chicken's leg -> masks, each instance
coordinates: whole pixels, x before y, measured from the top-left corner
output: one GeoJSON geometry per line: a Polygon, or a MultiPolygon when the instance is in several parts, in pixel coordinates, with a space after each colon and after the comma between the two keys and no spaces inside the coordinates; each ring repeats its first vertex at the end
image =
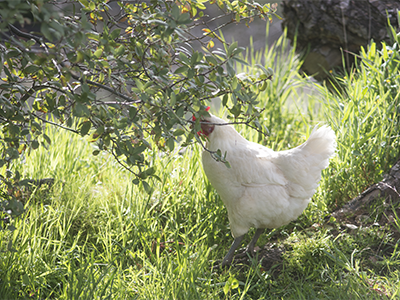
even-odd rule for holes
{"type": "Polygon", "coordinates": [[[251,241],[248,245],[246,251],[252,255],[253,255],[254,251],[254,248],[256,243],[260,236],[264,231],[264,228],[257,228],[255,233],[251,241]]]}
{"type": "Polygon", "coordinates": [[[252,256],[254,256],[254,249],[257,242],[261,234],[263,233],[264,229],[262,228],[257,228],[255,233],[251,241],[247,246],[244,252],[240,254],[237,255],[237,257],[246,257],[248,253],[249,254],[252,256]]]}
{"type": "Polygon", "coordinates": [[[236,248],[240,245],[244,237],[244,235],[243,235],[234,239],[234,241],[231,246],[231,247],[226,255],[223,259],[222,264],[221,262],[221,267],[224,267],[230,264],[231,264],[236,248]]]}
{"type": "MultiPolygon", "coordinates": [[[[222,264],[221,262],[221,267],[226,267],[224,266],[230,265],[233,259],[234,253],[237,248],[241,243],[244,237],[244,235],[243,235],[234,239],[234,241],[231,246],[231,247],[226,255],[223,259],[222,264]]],[[[250,253],[252,256],[254,252],[254,248],[257,241],[265,229],[261,228],[257,228],[257,229],[251,241],[248,245],[246,249],[245,253],[250,253]]]]}

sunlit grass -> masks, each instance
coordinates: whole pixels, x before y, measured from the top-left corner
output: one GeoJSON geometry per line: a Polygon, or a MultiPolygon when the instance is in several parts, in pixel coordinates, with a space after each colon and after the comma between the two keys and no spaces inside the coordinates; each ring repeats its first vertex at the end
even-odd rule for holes
{"type": "MultiPolygon", "coordinates": [[[[260,107],[265,108],[261,119],[270,132],[268,138],[242,125],[238,130],[247,138],[277,150],[284,150],[304,142],[316,124],[329,124],[338,137],[338,150],[328,169],[324,171],[320,187],[309,206],[299,219],[260,238],[259,246],[268,242],[285,247],[281,263],[272,270],[263,270],[256,262],[250,267],[214,272],[211,268],[214,261],[223,257],[232,241],[226,211],[219,197],[207,180],[200,165],[201,147],[194,146],[172,155],[159,156],[156,150],[150,153],[161,180],[153,182],[154,192],[149,196],[141,186],[132,184],[132,176],[106,154],[92,156],[92,145],[77,135],[50,129],[48,133],[53,142],[49,149],[40,148],[29,155],[16,166],[23,178],[55,178],[53,187],[43,186],[26,194],[24,200],[26,213],[16,221],[13,239],[16,252],[0,252],[0,299],[299,299],[345,299],[398,298],[400,294],[398,236],[393,226],[376,224],[386,213],[378,203],[369,221],[355,230],[330,219],[330,213],[371,184],[380,180],[399,154],[399,94],[400,78],[397,72],[399,56],[383,59],[378,52],[369,58],[373,67],[360,63],[359,71],[346,75],[347,79],[338,82],[343,89],[336,93],[299,76],[299,60],[283,38],[264,53],[249,53],[246,58],[252,66],[263,61],[276,72],[264,94],[260,96],[260,107]],[[388,65],[397,75],[385,71],[388,65]]],[[[8,233],[1,231],[0,249],[6,249],[8,233]]],[[[238,66],[238,71],[257,72],[238,66]]],[[[400,224],[399,214],[395,215],[394,224],[400,224]]]]}

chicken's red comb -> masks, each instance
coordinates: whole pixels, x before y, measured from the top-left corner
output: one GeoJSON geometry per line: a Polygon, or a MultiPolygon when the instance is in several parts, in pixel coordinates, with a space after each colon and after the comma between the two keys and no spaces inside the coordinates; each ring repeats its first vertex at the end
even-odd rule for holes
{"type": "MultiPolygon", "coordinates": [[[[205,110],[208,112],[210,110],[210,106],[208,106],[205,110]]],[[[196,118],[193,114],[192,119],[193,122],[194,120],[195,122],[196,118]]]]}

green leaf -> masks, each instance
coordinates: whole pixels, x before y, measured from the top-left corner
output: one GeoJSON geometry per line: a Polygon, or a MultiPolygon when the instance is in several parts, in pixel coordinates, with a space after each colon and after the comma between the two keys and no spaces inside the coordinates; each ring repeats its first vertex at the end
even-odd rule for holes
{"type": "Polygon", "coordinates": [[[185,14],[180,14],[180,15],[177,20],[177,24],[187,25],[188,24],[192,23],[192,21],[190,17],[189,13],[183,13],[185,14]]]}
{"type": "Polygon", "coordinates": [[[51,140],[49,136],[44,133],[42,134],[44,135],[42,135],[46,142],[50,145],[51,145],[51,140]]]}
{"type": "Polygon", "coordinates": [[[40,132],[42,131],[42,127],[37,122],[33,121],[30,122],[31,127],[35,128],[36,130],[40,132]]]}
{"type": "Polygon", "coordinates": [[[199,56],[199,54],[200,53],[196,52],[192,54],[190,61],[190,65],[193,67],[196,63],[199,56]]]}
{"type": "Polygon", "coordinates": [[[79,1],[84,7],[88,7],[89,6],[89,2],[86,0],[79,0],[79,1]]]}
{"type": "Polygon", "coordinates": [[[100,48],[96,50],[93,54],[96,58],[100,58],[101,57],[103,53],[103,49],[100,48]]]}
{"type": "Polygon", "coordinates": [[[205,57],[206,61],[213,65],[217,65],[218,63],[217,59],[213,56],[211,55],[206,55],[205,57]]]}
{"type": "Polygon", "coordinates": [[[234,77],[236,73],[234,67],[233,69],[232,61],[230,58],[227,62],[226,66],[228,73],[230,77],[234,77]]]}
{"type": "Polygon", "coordinates": [[[87,106],[79,102],[76,102],[74,106],[73,112],[74,116],[79,117],[88,116],[86,117],[90,116],[90,112],[87,106]]]}
{"type": "Polygon", "coordinates": [[[153,190],[152,188],[146,181],[142,181],[142,184],[144,189],[146,193],[150,195],[151,194],[153,190]]]}
{"type": "Polygon", "coordinates": [[[119,56],[123,55],[125,51],[125,47],[124,45],[120,45],[119,47],[115,49],[115,56],[119,56]]]}
{"type": "Polygon", "coordinates": [[[249,66],[250,66],[250,64],[242,59],[235,56],[233,57],[232,58],[232,59],[244,65],[249,66]]]}
{"type": "Polygon", "coordinates": [[[231,276],[230,277],[227,282],[226,282],[224,287],[223,290],[226,296],[228,294],[230,290],[237,289],[239,286],[239,282],[235,277],[231,276]]]}
{"type": "Polygon", "coordinates": [[[89,131],[91,127],[92,123],[90,121],[87,121],[83,122],[80,128],[80,132],[81,136],[85,136],[89,131]]]}
{"type": "Polygon", "coordinates": [[[223,106],[226,106],[228,100],[228,96],[226,93],[223,97],[222,102],[223,106]]]}
{"type": "Polygon", "coordinates": [[[108,62],[103,60],[102,60],[99,62],[102,67],[106,68],[110,68],[110,66],[108,62]]]}
{"type": "Polygon", "coordinates": [[[40,68],[38,66],[34,65],[31,65],[27,67],[24,70],[24,74],[32,74],[37,72],[40,68]]]}
{"type": "Polygon", "coordinates": [[[179,54],[179,58],[185,63],[188,64],[190,64],[190,62],[186,54],[182,52],[180,52],[179,54]]]}
{"type": "Polygon", "coordinates": [[[18,252],[13,248],[12,244],[13,246],[13,241],[14,240],[10,239],[7,245],[7,251],[12,252],[18,252]]]}
{"type": "Polygon", "coordinates": [[[176,96],[175,92],[171,92],[170,99],[170,106],[173,107],[175,106],[176,102],[176,96]]]}
{"type": "Polygon", "coordinates": [[[240,47],[235,48],[232,52],[233,57],[234,56],[246,50],[244,49],[246,48],[240,47]]]}
{"type": "Polygon", "coordinates": [[[184,134],[185,132],[186,131],[180,128],[176,130],[175,131],[173,134],[175,136],[179,136],[184,134]]]}
{"type": "Polygon", "coordinates": [[[53,40],[53,35],[51,34],[52,30],[50,26],[49,27],[49,23],[45,22],[41,23],[41,28],[40,30],[41,32],[47,40],[53,40]]]}
{"type": "Polygon", "coordinates": [[[236,14],[235,19],[237,23],[239,23],[241,19],[240,16],[240,14],[236,14]]]}
{"type": "Polygon", "coordinates": [[[37,140],[33,140],[31,143],[31,145],[33,149],[37,149],[39,146],[39,142],[37,140]]]}
{"type": "Polygon", "coordinates": [[[11,231],[15,231],[16,229],[16,227],[12,224],[11,224],[7,226],[7,230],[11,231]]]}
{"type": "Polygon", "coordinates": [[[230,285],[229,281],[227,281],[224,286],[223,291],[226,296],[229,292],[230,290],[230,285]]]}
{"type": "Polygon", "coordinates": [[[265,89],[266,89],[268,85],[267,81],[264,81],[261,87],[260,86],[260,91],[265,91],[265,89]]]}
{"type": "Polygon", "coordinates": [[[139,145],[141,146],[136,146],[131,154],[134,155],[136,155],[141,153],[148,147],[145,145],[139,145]]]}
{"type": "Polygon", "coordinates": [[[147,176],[151,176],[156,172],[156,168],[154,166],[149,168],[145,171],[144,172],[147,176]]]}
{"type": "Polygon", "coordinates": [[[136,87],[141,91],[145,90],[144,89],[143,87],[144,87],[142,83],[139,79],[134,79],[135,83],[136,83],[136,87]]]}
{"type": "Polygon", "coordinates": [[[121,31],[122,30],[118,28],[114,30],[113,30],[110,35],[110,38],[113,40],[120,36],[121,31]]]}
{"type": "Polygon", "coordinates": [[[228,56],[231,56],[233,52],[237,47],[238,43],[236,41],[232,43],[229,47],[227,53],[228,56]]]}
{"type": "Polygon", "coordinates": [[[9,58],[20,56],[19,55],[22,53],[18,50],[13,50],[6,53],[6,59],[10,59],[9,58]]]}
{"type": "Polygon", "coordinates": [[[134,107],[129,107],[129,115],[130,119],[134,119],[137,115],[137,109],[134,107]]]}
{"type": "Polygon", "coordinates": [[[224,163],[227,168],[231,168],[231,166],[229,162],[228,161],[224,161],[226,162],[224,163]]]}
{"type": "Polygon", "coordinates": [[[193,78],[195,73],[193,69],[189,69],[187,74],[187,78],[189,79],[193,78]]]}
{"type": "Polygon", "coordinates": [[[265,67],[260,64],[256,64],[256,66],[262,70],[264,74],[268,77],[272,75],[273,75],[273,70],[270,68],[266,69],[265,67]]]}
{"type": "Polygon", "coordinates": [[[18,135],[20,133],[20,129],[19,126],[15,125],[11,123],[9,125],[9,130],[10,134],[14,135],[18,135]]]}
{"type": "Polygon", "coordinates": [[[182,66],[178,68],[177,68],[174,73],[174,74],[178,74],[186,72],[189,68],[186,66],[182,66]]]}
{"type": "Polygon", "coordinates": [[[91,32],[86,34],[87,38],[92,40],[99,41],[99,34],[96,32],[91,32]]]}
{"type": "Polygon", "coordinates": [[[235,278],[234,278],[231,283],[231,289],[237,289],[239,286],[239,281],[235,278]]]}
{"type": "Polygon", "coordinates": [[[172,15],[174,18],[175,19],[179,19],[179,18],[181,14],[179,7],[175,4],[174,5],[172,8],[172,12],[171,10],[172,15]]]}
{"type": "Polygon", "coordinates": [[[10,72],[6,66],[4,66],[3,69],[6,74],[8,78],[12,80],[12,76],[10,72]]]}
{"type": "Polygon", "coordinates": [[[170,151],[173,151],[175,146],[175,142],[173,138],[169,138],[166,142],[166,144],[170,151]]]}

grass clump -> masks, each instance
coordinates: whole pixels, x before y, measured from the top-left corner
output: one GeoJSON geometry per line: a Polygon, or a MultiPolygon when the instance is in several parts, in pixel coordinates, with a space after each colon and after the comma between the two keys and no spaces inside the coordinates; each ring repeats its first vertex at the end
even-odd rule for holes
{"type": "MultiPolygon", "coordinates": [[[[153,184],[153,193],[149,196],[141,185],[132,185],[133,177],[106,154],[92,156],[93,147],[77,135],[51,130],[47,132],[54,142],[48,150],[42,148],[33,152],[16,166],[23,178],[54,178],[54,185],[36,188],[22,196],[27,212],[12,224],[17,228],[12,234],[1,231],[0,249],[6,249],[8,237],[13,240],[16,251],[0,251],[0,294],[2,299],[277,299],[367,299],[382,298],[395,299],[400,296],[399,267],[399,208],[394,204],[390,218],[385,218],[389,210],[379,202],[363,222],[355,224],[347,220],[338,221],[329,217],[332,212],[371,184],[380,181],[399,155],[399,96],[400,78],[397,71],[400,61],[400,54],[385,44],[379,52],[373,45],[360,54],[359,64],[353,73],[335,77],[341,88],[334,92],[299,75],[299,61],[293,49],[289,50],[287,41],[283,36],[274,46],[262,53],[249,53],[245,58],[252,66],[264,61],[265,67],[275,68],[275,75],[259,101],[264,109],[261,119],[271,133],[267,139],[245,126],[237,129],[248,139],[261,143],[275,150],[282,150],[303,143],[315,125],[325,123],[333,127],[338,139],[338,150],[329,167],[323,173],[320,186],[311,203],[300,218],[286,226],[271,231],[260,238],[258,245],[268,245],[266,252],[280,253],[268,269],[256,259],[249,259],[248,263],[217,272],[212,270],[213,261],[223,258],[232,241],[226,211],[219,197],[206,179],[201,167],[199,147],[192,147],[170,155],[161,156],[155,151],[149,153],[161,179],[153,184]]],[[[257,72],[242,66],[245,72],[257,72]]]]}

